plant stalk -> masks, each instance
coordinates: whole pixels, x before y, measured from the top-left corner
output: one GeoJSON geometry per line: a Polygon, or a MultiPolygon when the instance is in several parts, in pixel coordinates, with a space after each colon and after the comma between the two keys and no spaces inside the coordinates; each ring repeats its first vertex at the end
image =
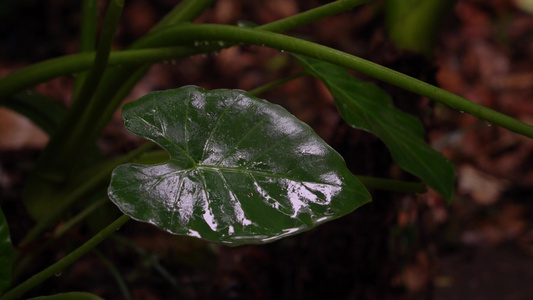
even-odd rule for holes
{"type": "Polygon", "coordinates": [[[0,297],[0,300],[13,300],[19,298],[31,289],[35,287],[47,279],[62,272],[67,267],[79,259],[94,248],[100,243],[112,234],[128,221],[131,219],[128,215],[123,215],[111,224],[102,230],[85,243],[59,261],[40,272],[34,275],[30,278],[5,294],[0,297]]]}
{"type": "Polygon", "coordinates": [[[303,71],[288,76],[272,82],[266,84],[249,91],[249,93],[255,96],[256,96],[267,91],[284,84],[295,79],[305,76],[307,73],[303,71]]]}
{"type": "Polygon", "coordinates": [[[103,74],[106,68],[112,44],[118,25],[124,4],[124,0],[111,0],[109,4],[104,22],[104,27],[98,45],[93,65],[79,92],[75,95],[79,97],[72,100],[72,104],[56,133],[52,136],[50,141],[40,158],[37,168],[41,170],[45,170],[55,178],[62,181],[67,174],[65,171],[72,168],[74,158],[79,152],[77,146],[81,140],[85,139],[83,132],[85,128],[90,120],[86,120],[86,111],[90,104],[90,100],[97,89],[103,74]]]}
{"type": "Polygon", "coordinates": [[[60,205],[56,207],[48,214],[46,218],[41,219],[26,235],[21,242],[19,247],[34,239],[38,236],[55,221],[59,219],[71,205],[80,199],[93,193],[100,188],[105,187],[106,183],[108,182],[112,172],[117,166],[132,161],[156,145],[153,143],[149,142],[118,159],[112,161],[96,174],[92,174],[88,179],[75,190],[67,195],[60,205]]]}
{"type": "MultiPolygon", "coordinates": [[[[98,13],[97,4],[98,0],[83,0],[82,5],[82,19],[81,23],[79,53],[86,53],[95,51],[96,30],[97,26],[98,13]]],[[[87,78],[88,72],[82,72],[76,75],[74,84],[73,93],[73,98],[77,99],[81,88],[86,78],[87,78]]]]}
{"type": "Polygon", "coordinates": [[[366,3],[373,0],[338,0],[307,11],[299,13],[295,15],[254,28],[277,33],[288,31],[288,30],[302,26],[324,18],[333,15],[349,10],[366,3]]]}
{"type": "Polygon", "coordinates": [[[481,105],[422,81],[372,62],[350,54],[311,42],[279,34],[254,29],[223,25],[202,24],[198,25],[189,24],[162,30],[145,42],[152,46],[167,46],[186,43],[193,41],[226,41],[265,46],[308,56],[344,67],[361,73],[441,103],[460,111],[465,112],[496,125],[506,128],[516,133],[533,138],[533,126],[481,105]]]}

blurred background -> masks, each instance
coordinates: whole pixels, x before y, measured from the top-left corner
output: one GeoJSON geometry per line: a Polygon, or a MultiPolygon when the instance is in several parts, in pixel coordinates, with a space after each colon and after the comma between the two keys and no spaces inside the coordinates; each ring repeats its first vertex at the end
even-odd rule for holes
{"type": "MultiPolygon", "coordinates": [[[[92,253],[31,293],[37,295],[68,291],[89,291],[108,299],[494,299],[533,299],[533,141],[490,124],[390,86],[375,82],[391,94],[397,106],[421,118],[426,126],[429,143],[455,162],[457,179],[456,197],[450,206],[435,192],[417,195],[373,191],[374,201],[349,215],[305,233],[267,245],[230,248],[190,238],[173,236],[146,224],[130,222],[92,253]],[[127,287],[120,287],[120,277],[127,287]]],[[[387,34],[384,1],[375,1],[355,9],[294,30],[290,33],[364,58],[416,77],[533,125],[533,18],[530,0],[458,0],[445,19],[434,50],[429,56],[399,49],[387,34]]],[[[132,101],[152,91],[192,84],[208,89],[225,88],[251,89],[302,70],[290,56],[273,49],[251,46],[242,46],[223,50],[219,53],[155,64],[127,98],[132,101]]],[[[0,2],[0,78],[13,71],[42,60],[77,52],[80,17],[80,1],[54,0],[21,0],[0,2]]],[[[259,96],[281,105],[314,128],[317,133],[341,154],[354,174],[390,178],[413,179],[394,166],[385,146],[372,135],[351,128],[342,121],[326,88],[312,77],[302,77],[259,96]]],[[[33,224],[21,201],[23,183],[48,137],[27,119],[5,108],[0,108],[0,202],[9,224],[15,246],[33,224]]],[[[241,20],[262,24],[284,18],[329,2],[316,0],[219,0],[195,22],[234,24],[241,20]]],[[[123,49],[146,32],[179,1],[165,0],[127,0],[114,49],[123,49]]],[[[99,142],[104,154],[111,157],[133,149],[144,142],[123,129],[118,112],[99,142]]],[[[85,224],[49,250],[28,270],[26,277],[42,269],[70,251],[69,241],[82,241],[91,235],[91,224],[85,224]]],[[[68,106],[74,78],[68,75],[38,86],[34,89],[68,106]]],[[[105,13],[106,1],[101,1],[100,10],[105,13]]]]}

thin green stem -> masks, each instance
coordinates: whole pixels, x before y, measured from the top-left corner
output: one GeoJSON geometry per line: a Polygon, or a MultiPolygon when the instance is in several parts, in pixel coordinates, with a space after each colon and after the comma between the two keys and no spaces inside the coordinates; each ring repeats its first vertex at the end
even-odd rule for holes
{"type": "Polygon", "coordinates": [[[11,300],[19,298],[31,289],[35,287],[47,279],[63,271],[67,267],[79,259],[94,248],[100,243],[112,234],[128,221],[131,219],[128,215],[123,215],[116,220],[85,243],[59,261],[28,279],[24,282],[0,297],[0,300],[11,300]]]}
{"type": "Polygon", "coordinates": [[[97,19],[98,11],[97,7],[98,1],[96,0],[82,0],[82,19],[80,35],[80,52],[91,52],[95,50],[96,35],[97,19]]]}
{"type": "MultiPolygon", "coordinates": [[[[4,101],[8,101],[9,95],[15,94],[33,86],[59,76],[74,74],[89,69],[93,64],[95,57],[95,53],[81,53],[52,59],[37,63],[14,72],[8,75],[0,80],[0,105],[4,101]]],[[[149,63],[153,63],[176,58],[185,57],[197,54],[202,53],[200,50],[189,47],[163,47],[152,49],[141,49],[111,52],[108,62],[108,66],[130,66],[137,67],[149,63]]],[[[126,74],[132,75],[131,71],[126,74]]]]}
{"type": "Polygon", "coordinates": [[[106,125],[109,121],[109,120],[115,112],[117,107],[123,102],[125,98],[131,90],[137,83],[146,73],[151,66],[147,64],[141,67],[137,68],[135,72],[128,77],[123,77],[127,80],[121,83],[121,87],[115,94],[112,99],[107,101],[107,107],[100,113],[96,110],[91,110],[92,114],[89,114],[89,118],[93,118],[95,121],[91,131],[86,133],[86,143],[97,139],[100,135],[102,130],[106,125]]]}
{"type": "Polygon", "coordinates": [[[103,206],[108,201],[108,197],[103,197],[88,206],[79,213],[73,218],[64,224],[56,231],[54,233],[53,239],[57,239],[61,237],[75,226],[79,224],[86,218],[93,213],[99,208],[103,206]]]}
{"type": "Polygon", "coordinates": [[[427,191],[425,183],[403,181],[388,179],[378,178],[366,176],[356,176],[367,188],[399,192],[412,193],[424,193],[427,191]]]}
{"type": "MultiPolygon", "coordinates": [[[[107,66],[107,63],[120,18],[124,4],[124,0],[111,0],[109,4],[106,15],[102,32],[99,38],[98,46],[96,52],[94,63],[87,78],[84,82],[77,99],[73,99],[74,103],[71,109],[74,118],[79,118],[82,114],[83,110],[87,107],[89,101],[97,87],[104,72],[107,66]]],[[[88,25],[89,26],[95,26],[95,23],[88,25]]],[[[88,48],[91,46],[85,46],[88,48]]]]}
{"type": "MultiPolygon", "coordinates": [[[[82,5],[82,18],[80,34],[80,46],[79,52],[84,53],[93,52],[95,49],[96,32],[97,22],[97,12],[98,14],[97,5],[97,0],[83,0],[82,5]]],[[[77,99],[81,88],[88,74],[87,72],[81,72],[76,76],[74,84],[73,94],[73,98],[77,99]]]]}
{"type": "Polygon", "coordinates": [[[157,25],[152,28],[152,32],[153,31],[160,29],[166,26],[173,25],[182,22],[186,22],[191,21],[195,19],[209,6],[213,4],[217,0],[184,0],[162,19],[157,25]]]}
{"type": "MultiPolygon", "coordinates": [[[[341,0],[281,20],[258,27],[258,29],[277,32],[287,30],[313,22],[317,20],[355,7],[369,1],[370,0],[341,0]]],[[[153,34],[158,30],[170,25],[193,20],[195,18],[210,5],[216,1],[210,0],[185,0],[162,20],[147,37],[141,39],[132,45],[132,48],[143,48],[149,46],[144,44],[143,40],[153,34]]],[[[121,102],[121,98],[115,94],[111,103],[107,102],[107,109],[99,120],[99,125],[94,127],[93,132],[88,138],[89,141],[97,137],[103,126],[107,123],[109,118],[121,102]]],[[[198,48],[194,54],[216,51],[232,45],[220,46],[215,44],[200,50],[198,48]]],[[[107,99],[111,98],[113,87],[106,88],[105,92],[99,93],[97,99],[107,99]]],[[[96,113],[89,113],[94,116],[96,113]]],[[[179,58],[184,56],[175,56],[179,58]]],[[[114,80],[109,82],[115,82],[114,80]]]]}
{"type": "Polygon", "coordinates": [[[219,41],[219,40],[265,46],[308,56],[335,64],[361,73],[431,99],[472,115],[520,134],[533,138],[533,126],[527,124],[454,94],[427,83],[361,58],[325,46],[299,39],[279,34],[258,30],[225,25],[195,25],[191,24],[166,29],[161,31],[145,42],[153,46],[167,46],[200,40],[211,41],[219,41]]]}
{"type": "Polygon", "coordinates": [[[21,258],[21,257],[17,255],[14,260],[16,264],[13,268],[12,277],[14,282],[16,281],[29,264],[32,262],[36,255],[46,249],[66,233],[71,229],[78,224],[85,218],[108,201],[107,196],[93,203],[73,218],[63,225],[54,233],[53,237],[41,245],[36,249],[32,249],[32,251],[21,258]]]}
{"type": "Polygon", "coordinates": [[[41,219],[27,234],[22,240],[21,245],[23,245],[39,236],[40,234],[57,220],[76,202],[80,199],[89,195],[99,189],[106,186],[109,181],[110,175],[115,168],[120,165],[134,160],[142,154],[152,149],[156,144],[149,142],[120,158],[111,161],[99,169],[96,174],[91,173],[87,180],[83,180],[81,184],[72,192],[67,196],[60,206],[55,207],[54,210],[49,213],[46,218],[41,219]]]}
{"type": "Polygon", "coordinates": [[[66,175],[65,171],[72,168],[73,162],[79,153],[78,149],[79,141],[85,139],[83,132],[89,123],[85,113],[91,99],[99,84],[103,74],[106,68],[112,44],[118,25],[124,4],[124,0],[111,0],[109,4],[104,22],[104,27],[100,37],[94,63],[91,68],[87,77],[84,81],[79,93],[76,93],[77,99],[73,99],[72,104],[56,133],[52,136],[50,141],[40,157],[37,168],[54,174],[53,176],[60,179],[66,175]]]}
{"type": "Polygon", "coordinates": [[[263,25],[255,28],[258,29],[278,33],[287,31],[291,29],[305,25],[324,18],[333,15],[349,10],[373,0],[339,0],[298,14],[293,16],[289,17],[263,25]]]}
{"type": "Polygon", "coordinates": [[[303,71],[302,71],[280,79],[266,84],[249,91],[249,93],[256,96],[267,91],[284,84],[288,82],[301,77],[307,75],[307,73],[303,71]]]}

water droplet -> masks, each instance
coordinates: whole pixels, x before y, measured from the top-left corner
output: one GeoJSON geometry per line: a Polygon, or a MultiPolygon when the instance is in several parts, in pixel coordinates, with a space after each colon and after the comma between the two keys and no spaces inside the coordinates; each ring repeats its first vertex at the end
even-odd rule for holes
{"type": "Polygon", "coordinates": [[[221,47],[224,47],[225,46],[225,42],[223,41],[218,41],[218,45],[221,47]]]}
{"type": "Polygon", "coordinates": [[[493,124],[487,121],[485,121],[486,126],[491,127],[492,125],[493,124]]]}
{"type": "Polygon", "coordinates": [[[462,114],[465,112],[461,110],[459,112],[462,114]]]}
{"type": "Polygon", "coordinates": [[[200,46],[201,44],[201,42],[199,41],[194,41],[194,46],[200,46]]]}
{"type": "Polygon", "coordinates": [[[54,274],[56,277],[60,277],[62,274],[63,273],[59,272],[54,274]]]}
{"type": "Polygon", "coordinates": [[[204,45],[207,46],[211,45],[210,44],[210,42],[208,41],[204,41],[204,45]]]}
{"type": "Polygon", "coordinates": [[[286,51],[282,49],[279,51],[282,52],[282,53],[286,51]]]}
{"type": "Polygon", "coordinates": [[[219,56],[220,55],[220,51],[214,51],[213,54],[215,56],[219,56]]]}

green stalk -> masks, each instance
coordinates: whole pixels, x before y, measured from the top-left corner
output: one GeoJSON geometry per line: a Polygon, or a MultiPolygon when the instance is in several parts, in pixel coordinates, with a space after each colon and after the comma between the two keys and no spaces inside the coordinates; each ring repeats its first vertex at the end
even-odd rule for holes
{"type": "Polygon", "coordinates": [[[83,180],[83,184],[80,184],[77,189],[70,193],[44,218],[38,221],[38,222],[26,235],[22,240],[21,245],[23,245],[39,236],[42,232],[62,216],[71,205],[80,199],[89,195],[97,190],[106,186],[113,170],[118,166],[125,163],[130,162],[155,146],[155,144],[150,142],[143,145],[120,158],[112,161],[99,170],[97,174],[90,174],[87,180],[83,180]]]}
{"type": "Polygon", "coordinates": [[[108,200],[107,196],[103,197],[89,205],[74,217],[64,224],[55,232],[54,231],[53,239],[57,239],[61,237],[70,230],[74,227],[82,222],[86,218],[107,202],[108,200]]]}
{"type": "MultiPolygon", "coordinates": [[[[246,28],[223,25],[182,25],[162,30],[145,43],[154,47],[159,47],[171,44],[189,43],[196,40],[224,41],[249,44],[262,45],[305,55],[333,63],[362,73],[412,92],[422,95],[461,111],[469,113],[479,118],[508,129],[514,132],[533,138],[533,127],[517,120],[456,95],[398,72],[349,54],[310,42],[278,34],[246,28]]],[[[155,61],[159,59],[169,59],[173,50],[182,54],[186,52],[191,54],[196,53],[194,49],[182,47],[165,47],[160,56],[157,49],[134,50],[114,53],[110,58],[110,64],[142,63],[148,61],[155,61]]],[[[67,69],[75,67],[83,69],[76,58],[83,55],[79,55],[58,59],[47,63],[46,76],[61,74],[57,67],[63,66],[67,69]]],[[[13,73],[10,77],[10,81],[20,82],[32,75],[43,71],[36,68],[26,68],[17,74],[13,73]]],[[[0,98],[7,91],[9,92],[10,86],[0,84],[0,98]]]]}
{"type": "Polygon", "coordinates": [[[79,142],[84,139],[83,132],[90,120],[87,120],[85,112],[106,68],[109,55],[118,25],[124,4],[124,0],[112,0],[109,3],[104,23],[104,27],[100,37],[94,63],[78,94],[78,98],[73,100],[73,102],[58,130],[52,137],[40,158],[37,168],[43,170],[62,181],[63,177],[67,175],[65,171],[71,168],[74,158],[79,153],[78,148],[79,142]]]}
{"type": "MultiPolygon", "coordinates": [[[[35,85],[63,75],[68,75],[80,72],[89,69],[93,64],[95,57],[95,53],[81,53],[47,60],[32,65],[14,72],[8,75],[0,80],[0,105],[5,101],[9,101],[9,96],[23,91],[35,85]]],[[[152,49],[140,49],[111,52],[108,62],[108,66],[128,66],[139,67],[148,63],[154,63],[175,58],[185,57],[201,53],[199,50],[189,47],[164,47],[152,49]]],[[[133,73],[129,72],[127,74],[131,75],[133,73]]]]}
{"type": "Polygon", "coordinates": [[[195,19],[209,6],[213,4],[217,0],[184,0],[178,5],[169,13],[157,24],[152,28],[152,32],[153,31],[160,29],[166,26],[173,25],[182,22],[186,22],[191,21],[195,19]]]}
{"type": "MultiPolygon", "coordinates": [[[[83,0],[82,7],[82,18],[80,36],[80,46],[79,53],[86,53],[93,52],[95,49],[96,32],[97,22],[97,16],[98,12],[97,7],[97,0],[83,0]]],[[[82,72],[77,75],[75,79],[73,91],[73,99],[77,99],[81,88],[88,74],[87,72],[82,72]]]]}
{"type": "Polygon", "coordinates": [[[267,91],[284,84],[288,82],[301,77],[307,75],[307,73],[303,71],[302,71],[280,79],[266,84],[249,91],[249,93],[256,96],[267,91]]]}
{"type": "Polygon", "coordinates": [[[0,300],[11,300],[19,298],[31,289],[35,287],[47,279],[63,271],[67,267],[79,259],[94,248],[101,242],[112,234],[128,221],[131,219],[128,215],[123,215],[111,224],[102,230],[85,243],[59,261],[42,271],[34,275],[24,282],[0,297],[0,300]]]}
{"type": "Polygon", "coordinates": [[[101,132],[105,127],[109,121],[116,110],[124,100],[131,90],[137,83],[146,73],[149,69],[151,65],[147,64],[139,68],[129,77],[125,77],[126,81],[121,83],[121,87],[115,94],[113,98],[108,100],[107,109],[106,109],[98,115],[98,111],[93,110],[94,114],[93,115],[95,122],[93,126],[91,131],[87,132],[87,144],[91,141],[95,140],[100,136],[101,132]],[[112,107],[113,109],[109,109],[112,107]]]}
{"type": "Polygon", "coordinates": [[[533,126],[527,124],[454,94],[427,83],[361,58],[324,46],[303,40],[279,34],[258,30],[225,25],[196,25],[190,24],[159,31],[157,35],[153,35],[146,43],[155,46],[166,46],[201,40],[206,41],[220,41],[239,42],[247,44],[260,45],[309,56],[341,66],[361,73],[444,104],[457,110],[465,112],[496,125],[506,128],[514,132],[533,138],[533,126]]]}
{"type": "Polygon", "coordinates": [[[339,0],[298,14],[287,18],[256,27],[258,29],[277,33],[284,32],[321,19],[333,15],[352,9],[365,3],[372,1],[373,0],[339,0]]]}
{"type": "Polygon", "coordinates": [[[25,255],[21,258],[19,253],[15,258],[16,264],[13,270],[12,275],[13,281],[16,281],[28,265],[32,262],[36,255],[49,247],[55,241],[61,237],[71,229],[78,224],[85,218],[108,201],[107,197],[98,200],[94,202],[89,206],[73,218],[63,225],[54,233],[53,237],[41,245],[36,249],[32,249],[31,253],[25,255]]]}
{"type": "MultiPolygon", "coordinates": [[[[94,54],[82,53],[43,61],[14,72],[6,76],[0,80],[0,105],[10,95],[20,92],[35,85],[59,76],[71,74],[86,70],[91,66],[94,60],[94,54]]],[[[189,47],[168,47],[164,48],[139,50],[139,49],[116,52],[112,52],[108,62],[108,66],[138,66],[147,63],[151,63],[203,53],[196,49],[189,47]]],[[[340,0],[293,16],[258,27],[255,29],[277,32],[289,30],[313,22],[317,20],[340,12],[346,9],[350,9],[369,0],[340,0]]],[[[178,9],[181,4],[155,27],[162,28],[174,23],[188,20],[183,17],[188,14],[178,9]],[[173,13],[177,14],[171,17],[173,13]]],[[[185,10],[194,0],[182,2],[185,10]]],[[[209,51],[217,51],[223,47],[214,47],[209,51]]],[[[212,0],[200,0],[203,4],[212,2],[212,0]]],[[[139,45],[145,48],[155,48],[148,45],[139,45]]],[[[134,72],[124,72],[129,75],[134,72]]],[[[142,39],[135,44],[142,43],[142,39]]]]}

